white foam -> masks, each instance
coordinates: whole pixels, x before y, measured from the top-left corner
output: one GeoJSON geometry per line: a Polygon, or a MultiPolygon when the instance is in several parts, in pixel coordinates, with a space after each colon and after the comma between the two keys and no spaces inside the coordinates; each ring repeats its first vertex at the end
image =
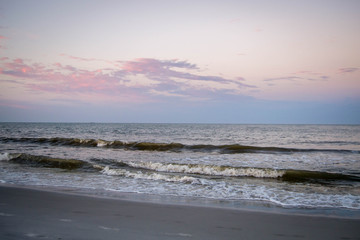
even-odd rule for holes
{"type": "Polygon", "coordinates": [[[196,178],[188,176],[175,176],[163,174],[155,173],[144,173],[140,171],[136,172],[131,172],[124,169],[112,169],[107,166],[101,171],[104,174],[114,176],[122,176],[130,178],[140,179],[155,180],[159,180],[171,182],[193,183],[200,183],[200,180],[196,178]]]}
{"type": "Polygon", "coordinates": [[[14,154],[8,153],[4,152],[6,153],[0,153],[0,161],[8,161],[19,156],[21,154],[14,154]]]}
{"type": "Polygon", "coordinates": [[[64,222],[72,222],[74,220],[70,219],[59,219],[59,221],[64,222]]]}
{"type": "Polygon", "coordinates": [[[269,169],[257,168],[245,167],[247,168],[210,165],[192,164],[187,165],[185,164],[173,164],[153,162],[128,162],[127,164],[132,167],[141,168],[162,172],[182,173],[193,174],[198,174],[218,176],[230,176],[234,177],[239,176],[244,176],[262,178],[277,178],[283,176],[286,170],[269,169]]]}
{"type": "Polygon", "coordinates": [[[109,142],[108,141],[100,140],[101,139],[97,140],[97,147],[103,147],[109,145],[109,142]]]}
{"type": "Polygon", "coordinates": [[[103,226],[97,226],[101,229],[106,230],[119,231],[119,229],[118,228],[114,228],[103,226]]]}
{"type": "Polygon", "coordinates": [[[243,182],[240,184],[236,181],[232,183],[214,179],[206,179],[182,176],[178,177],[170,175],[155,173],[150,174],[138,172],[134,173],[119,171],[116,169],[110,169],[106,167],[106,169],[109,173],[126,176],[135,179],[143,180],[145,181],[133,182],[125,186],[121,186],[117,185],[114,189],[118,191],[146,193],[165,195],[197,197],[203,197],[209,199],[246,200],[252,200],[270,202],[285,207],[314,208],[343,208],[360,210],[360,197],[350,194],[344,195],[334,193],[323,193],[307,191],[308,192],[299,192],[287,185],[279,186],[273,182],[258,184],[243,182]],[[183,182],[192,184],[185,184],[167,185],[171,182],[183,182]],[[145,180],[161,180],[163,183],[152,181],[145,180]],[[286,187],[291,189],[283,189],[286,187]]]}
{"type": "Polygon", "coordinates": [[[12,214],[4,213],[0,212],[0,216],[7,217],[15,216],[12,214]]]}
{"type": "Polygon", "coordinates": [[[9,153],[0,153],[0,161],[8,161],[9,159],[9,153]]]}
{"type": "Polygon", "coordinates": [[[175,237],[186,237],[191,238],[192,236],[191,234],[183,233],[165,233],[163,234],[168,236],[175,237]]]}

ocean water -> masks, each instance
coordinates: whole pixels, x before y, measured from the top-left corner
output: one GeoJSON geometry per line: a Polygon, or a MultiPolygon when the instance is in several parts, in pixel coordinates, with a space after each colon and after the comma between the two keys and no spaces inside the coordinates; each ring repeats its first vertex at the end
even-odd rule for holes
{"type": "Polygon", "coordinates": [[[82,189],[92,192],[102,191],[151,194],[160,198],[169,196],[196,199],[200,202],[211,200],[220,203],[250,201],[254,201],[284,208],[345,210],[360,211],[360,125],[236,125],[214,124],[112,124],[90,123],[0,123],[0,182],[8,184],[53,187],[64,187],[72,189],[82,189]]]}

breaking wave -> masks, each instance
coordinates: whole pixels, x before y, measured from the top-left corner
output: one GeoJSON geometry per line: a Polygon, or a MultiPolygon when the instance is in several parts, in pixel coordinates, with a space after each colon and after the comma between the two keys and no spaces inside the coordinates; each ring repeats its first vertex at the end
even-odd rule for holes
{"type": "Polygon", "coordinates": [[[180,173],[191,174],[207,175],[212,176],[235,177],[246,177],[269,178],[277,178],[281,177],[285,174],[286,170],[280,170],[264,168],[240,167],[221,166],[213,165],[191,164],[182,164],[164,163],[142,162],[128,162],[127,165],[136,168],[152,170],[162,172],[180,173]]]}
{"type": "Polygon", "coordinates": [[[277,179],[281,181],[294,182],[343,183],[341,182],[360,182],[360,177],[346,174],[316,171],[289,169],[255,168],[256,167],[239,167],[216,165],[192,164],[163,163],[157,162],[131,162],[94,159],[90,161],[85,161],[74,159],[53,158],[46,156],[41,156],[19,153],[0,153],[0,160],[5,161],[28,165],[34,167],[58,168],[70,170],[94,170],[109,175],[115,175],[134,178],[145,178],[151,180],[158,180],[184,182],[195,182],[203,176],[215,176],[220,178],[225,177],[245,177],[262,178],[277,179]]]}
{"type": "Polygon", "coordinates": [[[111,168],[107,166],[100,171],[104,174],[114,176],[122,176],[130,178],[141,179],[154,180],[158,180],[170,182],[192,183],[201,183],[200,179],[190,176],[168,175],[167,174],[155,173],[136,171],[138,172],[132,172],[125,169],[117,169],[111,168]]]}
{"type": "Polygon", "coordinates": [[[68,138],[0,138],[0,141],[5,142],[24,142],[40,144],[44,144],[79,147],[99,147],[128,150],[149,151],[165,151],[180,152],[184,151],[205,152],[215,152],[227,154],[248,153],[283,153],[306,152],[330,152],[353,153],[360,153],[360,151],[345,150],[337,149],[303,149],[291,148],[273,147],[251,146],[236,144],[217,145],[205,144],[200,144],[188,145],[180,143],[167,143],[145,142],[128,142],[116,140],[110,141],[99,139],[90,139],[68,138]]]}
{"type": "Polygon", "coordinates": [[[243,167],[221,166],[213,165],[191,164],[156,163],[150,162],[128,162],[127,165],[134,168],[144,169],[163,172],[206,175],[210,176],[233,177],[244,177],[267,178],[280,179],[286,181],[296,182],[313,181],[353,181],[360,182],[360,177],[337,173],[333,173],[316,171],[285,169],[258,168],[250,167],[243,167]]]}

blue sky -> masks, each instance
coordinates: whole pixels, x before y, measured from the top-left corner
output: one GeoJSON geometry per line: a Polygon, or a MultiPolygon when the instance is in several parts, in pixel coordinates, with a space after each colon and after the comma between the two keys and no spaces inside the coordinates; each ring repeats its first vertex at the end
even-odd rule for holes
{"type": "Polygon", "coordinates": [[[360,124],[360,1],[232,1],[228,0],[218,1],[83,1],[1,0],[0,8],[0,121],[133,122],[193,122],[216,123],[340,123],[360,124]]]}

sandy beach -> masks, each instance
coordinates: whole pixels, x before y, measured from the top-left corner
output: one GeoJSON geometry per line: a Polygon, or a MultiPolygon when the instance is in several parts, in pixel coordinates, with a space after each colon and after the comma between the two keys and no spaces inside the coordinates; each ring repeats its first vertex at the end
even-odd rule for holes
{"type": "Polygon", "coordinates": [[[16,187],[0,186],[0,239],[7,239],[328,239],[360,239],[360,219],[349,219],[330,217],[294,215],[261,212],[255,211],[225,209],[217,208],[153,203],[94,197],[16,187]]]}

